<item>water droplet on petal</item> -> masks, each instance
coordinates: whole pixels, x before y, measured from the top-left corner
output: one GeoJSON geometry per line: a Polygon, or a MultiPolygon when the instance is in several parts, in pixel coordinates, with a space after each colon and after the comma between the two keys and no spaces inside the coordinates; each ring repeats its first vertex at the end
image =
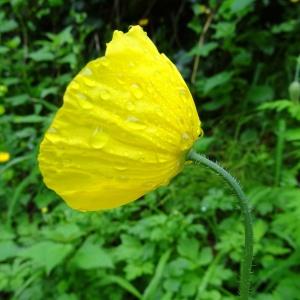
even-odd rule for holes
{"type": "Polygon", "coordinates": [[[80,93],[77,94],[78,98],[77,101],[80,107],[84,109],[91,109],[93,107],[89,100],[84,94],[80,93]]]}
{"type": "Polygon", "coordinates": [[[125,80],[123,75],[118,75],[117,78],[118,83],[120,84],[124,84],[125,80]]]}
{"type": "Polygon", "coordinates": [[[137,117],[133,116],[128,116],[127,119],[127,121],[132,122],[139,122],[139,119],[137,117]]]}
{"type": "Polygon", "coordinates": [[[183,133],[182,134],[182,139],[185,140],[189,140],[190,138],[189,134],[185,132],[183,133]]]}
{"type": "Polygon", "coordinates": [[[110,97],[110,92],[104,89],[103,88],[100,92],[100,97],[104,100],[108,100],[110,97]]]}
{"type": "Polygon", "coordinates": [[[107,58],[105,57],[101,57],[103,58],[100,58],[102,65],[106,67],[109,65],[109,62],[107,58]]]}
{"type": "Polygon", "coordinates": [[[135,83],[134,82],[131,86],[132,93],[137,99],[141,99],[143,95],[143,93],[139,84],[135,83]]]}
{"type": "Polygon", "coordinates": [[[118,165],[114,167],[116,168],[115,169],[119,171],[126,171],[127,169],[127,167],[126,166],[122,166],[118,165]]]}
{"type": "Polygon", "coordinates": [[[71,160],[64,157],[62,159],[62,164],[64,168],[69,167],[72,165],[72,161],[71,160]]]}
{"type": "Polygon", "coordinates": [[[45,135],[45,139],[49,141],[51,143],[56,143],[60,141],[60,137],[57,135],[50,132],[49,132],[45,135]]]}
{"type": "Polygon", "coordinates": [[[57,131],[58,130],[54,127],[50,127],[48,130],[49,133],[56,133],[57,131]]]}
{"type": "Polygon", "coordinates": [[[90,141],[91,146],[96,149],[101,149],[107,144],[109,136],[103,131],[103,129],[98,127],[93,131],[90,141]]]}
{"type": "Polygon", "coordinates": [[[128,65],[131,69],[132,68],[136,65],[132,62],[129,62],[128,65]]]}
{"type": "Polygon", "coordinates": [[[128,116],[126,120],[129,123],[133,130],[134,129],[141,130],[145,128],[146,126],[145,124],[140,121],[140,119],[134,116],[128,116]]]}
{"type": "Polygon", "coordinates": [[[87,67],[85,67],[81,72],[81,74],[87,76],[91,76],[93,74],[91,69],[87,67]]]}
{"type": "Polygon", "coordinates": [[[189,96],[189,95],[186,89],[184,88],[180,88],[179,91],[179,95],[182,100],[184,103],[188,102],[189,96]]]}
{"type": "Polygon", "coordinates": [[[133,111],[135,107],[135,105],[130,101],[128,101],[126,106],[129,111],[133,111]]]}

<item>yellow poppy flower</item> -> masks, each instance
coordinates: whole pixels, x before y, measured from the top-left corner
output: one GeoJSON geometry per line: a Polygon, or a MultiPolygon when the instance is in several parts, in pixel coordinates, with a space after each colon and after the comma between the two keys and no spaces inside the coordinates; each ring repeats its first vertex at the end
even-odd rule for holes
{"type": "Polygon", "coordinates": [[[7,152],[0,152],[0,163],[2,163],[7,162],[10,158],[10,154],[7,152]]]}
{"type": "Polygon", "coordinates": [[[46,185],[58,193],[72,208],[85,211],[101,210],[116,207],[135,200],[159,186],[166,184],[182,169],[186,153],[192,146],[201,131],[199,118],[191,94],[177,69],[165,55],[159,53],[155,46],[140,26],[132,26],[128,33],[115,31],[111,42],[107,44],[105,56],[89,62],[70,83],[64,95],[64,104],[58,111],[40,146],[39,164],[46,185]]]}

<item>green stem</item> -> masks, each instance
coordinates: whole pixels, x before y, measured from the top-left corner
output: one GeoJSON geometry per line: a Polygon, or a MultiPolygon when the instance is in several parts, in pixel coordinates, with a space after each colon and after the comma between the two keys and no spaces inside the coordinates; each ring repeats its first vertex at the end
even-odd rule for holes
{"type": "Polygon", "coordinates": [[[204,165],[208,167],[218,174],[222,176],[225,181],[229,184],[236,193],[243,216],[244,220],[245,236],[245,242],[244,257],[241,263],[240,288],[240,300],[249,300],[250,281],[253,253],[253,230],[252,225],[251,214],[247,199],[242,189],[237,180],[218,164],[208,159],[204,156],[197,153],[192,149],[188,155],[188,159],[193,161],[196,164],[200,164],[204,165]]]}

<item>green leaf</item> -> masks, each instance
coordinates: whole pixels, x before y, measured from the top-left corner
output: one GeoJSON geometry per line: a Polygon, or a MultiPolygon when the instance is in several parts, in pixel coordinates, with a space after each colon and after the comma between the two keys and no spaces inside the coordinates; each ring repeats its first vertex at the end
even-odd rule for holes
{"type": "Polygon", "coordinates": [[[0,242],[0,262],[12,257],[16,256],[19,250],[19,247],[12,241],[6,240],[8,241],[4,241],[0,242]]]}
{"type": "Polygon", "coordinates": [[[225,84],[232,78],[233,74],[234,73],[229,71],[225,71],[220,73],[219,73],[211,77],[207,78],[204,84],[203,90],[204,94],[208,94],[209,92],[215,88],[225,84]]]}
{"type": "Polygon", "coordinates": [[[149,284],[145,290],[143,296],[143,300],[152,299],[157,290],[157,289],[161,284],[161,279],[166,265],[171,253],[171,250],[167,250],[161,257],[159,261],[154,275],[149,284]]]}
{"type": "Polygon", "coordinates": [[[16,106],[24,104],[29,103],[30,97],[28,94],[22,94],[18,95],[10,97],[6,97],[5,100],[5,101],[14,106],[16,106]]]}
{"type": "MultiPolygon", "coordinates": [[[[67,243],[79,238],[83,233],[78,225],[73,223],[67,224],[69,223],[61,223],[63,224],[56,225],[55,228],[51,229],[50,227],[46,227],[43,231],[43,235],[49,239],[59,242],[67,243]]],[[[49,193],[45,195],[43,193],[42,196],[47,197],[46,195],[49,195],[50,199],[52,200],[54,195],[51,193],[49,193]]]]}
{"type": "Polygon", "coordinates": [[[18,26],[17,22],[16,21],[12,19],[13,20],[6,20],[2,21],[1,19],[0,33],[3,33],[11,31],[17,28],[18,26]]]}
{"type": "Polygon", "coordinates": [[[196,239],[192,238],[184,238],[180,240],[178,245],[177,248],[178,253],[182,256],[190,259],[196,261],[198,256],[199,250],[199,243],[196,239]]]}
{"type": "Polygon", "coordinates": [[[143,299],[143,298],[140,292],[128,281],[122,277],[114,275],[106,275],[104,279],[100,281],[100,285],[106,285],[114,283],[117,284],[126,290],[139,299],[143,299]]]}
{"type": "Polygon", "coordinates": [[[258,85],[250,88],[247,94],[246,98],[250,101],[256,103],[261,103],[267,101],[272,100],[274,96],[274,92],[272,88],[270,86],[264,85],[258,85]]]}
{"type": "Polygon", "coordinates": [[[271,30],[272,33],[276,34],[284,32],[284,33],[288,32],[292,32],[298,24],[299,23],[298,20],[289,20],[287,21],[282,23],[277,25],[277,24],[272,27],[271,30]]]}
{"type": "Polygon", "coordinates": [[[47,274],[49,274],[53,268],[60,264],[68,254],[72,251],[73,247],[67,244],[62,244],[50,241],[43,241],[25,249],[19,253],[19,256],[28,258],[32,260],[36,264],[40,266],[45,267],[47,274]]]}
{"type": "Polygon", "coordinates": [[[77,251],[72,259],[72,263],[77,267],[79,268],[89,270],[87,269],[104,268],[113,268],[114,266],[111,256],[103,249],[99,246],[88,241],[83,244],[81,248],[77,251]]]}
{"type": "Polygon", "coordinates": [[[226,39],[233,37],[235,33],[235,27],[236,27],[234,23],[230,22],[219,22],[215,27],[216,29],[215,38],[219,39],[224,38],[228,38],[226,39]]]}
{"type": "Polygon", "coordinates": [[[212,251],[210,247],[203,247],[205,248],[201,249],[200,256],[198,260],[199,265],[204,266],[204,265],[208,265],[213,259],[213,256],[212,251]]]}
{"type": "Polygon", "coordinates": [[[45,119],[44,117],[36,115],[27,115],[25,116],[14,116],[12,121],[15,123],[39,123],[44,121],[45,119]]]}
{"type": "Polygon", "coordinates": [[[210,53],[212,51],[218,47],[218,43],[212,42],[208,43],[207,43],[201,46],[197,45],[194,47],[192,49],[189,53],[189,55],[193,55],[191,56],[198,55],[204,57],[208,56],[210,53]]]}
{"type": "Polygon", "coordinates": [[[255,0],[233,0],[232,4],[231,5],[231,10],[233,13],[237,13],[243,10],[251,5],[254,5],[255,0]]]}
{"type": "Polygon", "coordinates": [[[285,136],[286,140],[291,141],[293,141],[300,140],[300,128],[296,128],[294,129],[290,129],[285,132],[285,136]]]}
{"type": "Polygon", "coordinates": [[[55,57],[53,53],[48,50],[44,49],[40,49],[38,50],[30,53],[29,56],[31,59],[37,62],[46,61],[50,61],[54,60],[55,57]]]}

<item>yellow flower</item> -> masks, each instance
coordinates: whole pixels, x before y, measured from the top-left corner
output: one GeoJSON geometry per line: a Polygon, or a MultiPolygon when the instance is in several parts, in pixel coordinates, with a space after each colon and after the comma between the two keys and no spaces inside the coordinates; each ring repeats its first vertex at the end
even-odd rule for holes
{"type": "Polygon", "coordinates": [[[111,42],[107,44],[105,56],[88,63],[70,83],[64,95],[64,104],[59,110],[40,147],[39,160],[40,168],[47,186],[57,192],[72,208],[85,211],[101,210],[116,207],[135,200],[159,186],[166,184],[182,169],[186,153],[192,146],[201,131],[199,118],[191,94],[177,69],[165,55],[158,52],[155,46],[140,26],[132,26],[128,33],[115,31],[111,42]]]}
{"type": "Polygon", "coordinates": [[[10,154],[7,152],[0,152],[0,163],[2,163],[7,162],[10,158],[10,154]]]}
{"type": "Polygon", "coordinates": [[[139,20],[138,23],[140,26],[147,26],[149,22],[149,19],[145,18],[143,18],[139,20]]]}

